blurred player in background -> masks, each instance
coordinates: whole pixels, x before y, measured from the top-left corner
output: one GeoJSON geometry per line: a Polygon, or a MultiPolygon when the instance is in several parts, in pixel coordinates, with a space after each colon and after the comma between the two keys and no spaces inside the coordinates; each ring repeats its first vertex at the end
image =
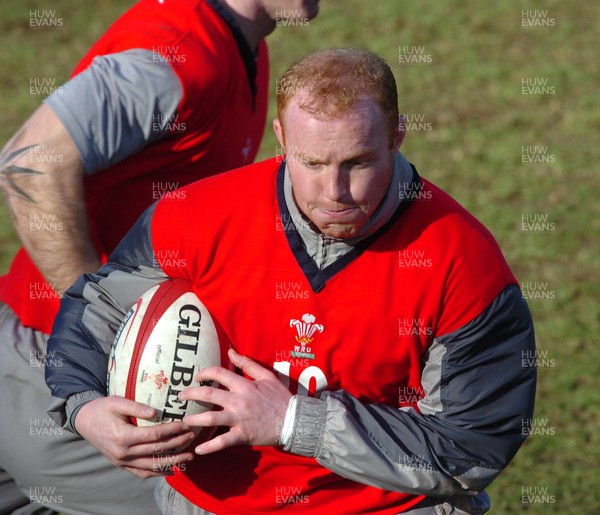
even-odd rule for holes
{"type": "MultiPolygon", "coordinates": [[[[522,367],[521,355],[535,348],[532,320],[518,285],[492,235],[457,202],[421,176],[399,151],[405,133],[399,121],[396,82],[387,64],[373,53],[350,49],[319,51],[291,67],[281,78],[275,132],[286,153],[285,162],[275,158],[182,188],[183,200],[164,198],[145,212],[98,273],[82,276],[64,296],[48,347],[64,360],[63,366],[47,365],[47,381],[62,411],[80,433],[118,465],[151,471],[153,439],[146,429],[125,424],[113,415],[119,405],[144,406],[122,398],[104,396],[108,353],[121,319],[143,291],[172,277],[191,280],[198,295],[235,348],[228,355],[241,374],[218,366],[199,372],[195,379],[205,385],[183,390],[179,400],[213,403],[223,409],[183,418],[191,426],[219,426],[228,430],[195,447],[198,455],[157,488],[157,501],[165,515],[239,515],[282,511],[313,514],[484,513],[490,505],[485,489],[505,468],[525,440],[522,424],[533,415],[536,370],[522,367]],[[92,398],[74,416],[71,398],[92,398]]],[[[186,451],[171,457],[182,462],[193,457],[186,451]]]]}
{"type": "MultiPolygon", "coordinates": [[[[310,19],[318,13],[318,0],[141,0],[112,25],[77,66],[70,81],[47,98],[4,147],[0,159],[2,184],[14,224],[23,245],[6,276],[0,277],[0,382],[3,387],[0,423],[0,513],[8,513],[20,506],[35,503],[47,505],[65,513],[155,513],[151,492],[154,486],[114,467],[85,441],[55,426],[46,414],[49,398],[42,367],[54,358],[46,353],[46,344],[62,293],[82,272],[95,271],[146,207],[189,182],[253,162],[256,155],[265,126],[268,88],[268,57],[264,37],[274,30],[278,15],[310,19]]],[[[179,423],[157,431],[157,440],[171,434],[174,444],[190,436],[179,423]]],[[[28,513],[40,507],[32,506],[18,513],[28,513]]]]}

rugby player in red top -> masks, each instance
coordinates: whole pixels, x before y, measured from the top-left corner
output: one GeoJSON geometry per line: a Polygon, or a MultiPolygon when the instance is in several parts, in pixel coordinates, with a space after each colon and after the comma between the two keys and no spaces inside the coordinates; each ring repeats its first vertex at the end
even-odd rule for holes
{"type": "Polygon", "coordinates": [[[62,367],[47,366],[47,383],[77,430],[118,465],[152,472],[153,453],[169,449],[169,440],[157,444],[147,428],[138,428],[113,415],[119,405],[145,406],[119,397],[105,397],[105,369],[116,325],[143,290],[173,277],[193,281],[194,289],[233,346],[228,355],[239,372],[217,367],[198,372],[196,381],[217,381],[224,389],[206,385],[184,390],[179,399],[214,403],[222,409],[184,418],[189,426],[218,426],[221,433],[189,453],[175,454],[174,460],[189,460],[156,491],[163,514],[242,515],[278,512],[329,515],[368,513],[386,514],[485,513],[491,504],[484,489],[506,467],[524,441],[523,426],[533,414],[536,370],[522,366],[521,355],[535,348],[532,320],[517,283],[492,235],[450,196],[422,177],[398,150],[405,135],[399,122],[396,82],[388,66],[372,53],[350,49],[319,51],[294,65],[281,77],[275,133],[287,153],[283,162],[276,158],[188,185],[183,200],[164,198],[147,210],[97,274],[81,277],[64,297],[48,347],[65,361],[62,367]],[[91,398],[73,418],[70,399],[85,394],[91,398]],[[155,258],[177,252],[178,260],[155,258]]]}
{"type": "MultiPolygon", "coordinates": [[[[75,69],[72,79],[46,99],[4,148],[0,159],[2,184],[22,246],[7,275],[0,278],[0,379],[5,393],[1,402],[0,433],[4,442],[0,451],[0,513],[31,502],[71,513],[151,513],[156,510],[149,493],[153,487],[113,466],[84,441],[54,425],[45,413],[49,399],[43,378],[43,366],[54,358],[46,352],[46,340],[58,308],[60,294],[83,272],[95,271],[147,206],[192,181],[251,163],[256,155],[265,126],[268,86],[268,57],[264,37],[275,29],[277,16],[315,17],[319,0],[314,0],[246,0],[140,0],[107,30],[75,69]]],[[[182,430],[179,424],[162,429],[171,433],[182,430]]]]}

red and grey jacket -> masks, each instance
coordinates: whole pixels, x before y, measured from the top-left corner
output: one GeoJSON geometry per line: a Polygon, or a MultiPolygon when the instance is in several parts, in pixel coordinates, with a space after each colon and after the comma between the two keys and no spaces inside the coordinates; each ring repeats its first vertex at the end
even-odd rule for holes
{"type": "Polygon", "coordinates": [[[490,233],[456,202],[413,170],[409,193],[382,227],[330,264],[321,269],[308,254],[284,196],[285,164],[270,160],[184,187],[176,198],[163,199],[145,213],[97,274],[83,276],[64,296],[48,349],[62,366],[47,369],[47,381],[63,423],[69,428],[71,416],[85,401],[105,393],[107,354],[122,318],[139,295],[154,284],[178,276],[192,281],[196,292],[237,351],[272,369],[297,397],[296,421],[289,444],[283,447],[236,447],[197,459],[169,480],[170,484],[202,509],[221,514],[250,514],[281,510],[316,513],[399,513],[430,496],[474,495],[486,487],[510,461],[525,439],[522,427],[532,415],[535,389],[535,369],[522,366],[522,353],[535,349],[531,317],[515,279],[490,233]]]}
{"type": "MultiPolygon", "coordinates": [[[[85,168],[85,198],[90,236],[100,256],[109,254],[145,209],[158,199],[193,181],[252,163],[256,156],[265,127],[268,89],[268,57],[265,41],[259,44],[256,54],[250,49],[234,19],[215,0],[180,0],[163,3],[153,0],[141,0],[113,24],[76,67],[72,79],[45,100],[62,122],[77,146],[85,168]]],[[[0,277],[0,301],[9,305],[25,326],[49,333],[59,304],[59,295],[37,269],[25,249],[20,249],[7,275],[0,277]]]]}

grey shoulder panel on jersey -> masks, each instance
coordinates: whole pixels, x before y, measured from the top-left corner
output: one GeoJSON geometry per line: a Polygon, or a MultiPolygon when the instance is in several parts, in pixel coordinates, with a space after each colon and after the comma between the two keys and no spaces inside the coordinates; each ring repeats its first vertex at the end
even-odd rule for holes
{"type": "Polygon", "coordinates": [[[59,118],[74,141],[80,153],[86,173],[90,174],[109,167],[162,137],[176,114],[180,102],[183,97],[183,89],[179,79],[167,61],[150,50],[135,49],[96,57],[87,69],[77,75],[56,91],[44,101],[59,118]]]}
{"type": "Polygon", "coordinates": [[[518,287],[512,284],[499,294],[482,314],[451,334],[439,336],[425,359],[422,383],[426,398],[421,404],[421,414],[411,408],[400,409],[380,404],[364,404],[346,391],[325,392],[321,399],[297,397],[295,428],[285,450],[302,455],[315,457],[319,463],[344,477],[388,490],[437,496],[474,495],[488,485],[511,460],[527,436],[522,430],[523,423],[533,415],[536,373],[534,368],[522,366],[522,352],[532,353],[535,347],[533,327],[529,311],[518,287]]]}

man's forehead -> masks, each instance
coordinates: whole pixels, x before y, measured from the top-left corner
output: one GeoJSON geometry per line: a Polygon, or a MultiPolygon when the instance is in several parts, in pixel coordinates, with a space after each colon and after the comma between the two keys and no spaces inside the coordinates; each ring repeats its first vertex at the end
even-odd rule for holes
{"type": "Polygon", "coordinates": [[[373,120],[383,120],[383,114],[375,100],[372,96],[365,94],[359,95],[350,106],[337,108],[333,106],[325,104],[322,110],[317,108],[320,102],[315,102],[315,97],[306,91],[300,91],[293,96],[283,113],[283,117],[282,124],[287,119],[293,119],[294,123],[302,122],[307,124],[334,123],[341,120],[354,121],[363,121],[366,123],[373,120]]]}

